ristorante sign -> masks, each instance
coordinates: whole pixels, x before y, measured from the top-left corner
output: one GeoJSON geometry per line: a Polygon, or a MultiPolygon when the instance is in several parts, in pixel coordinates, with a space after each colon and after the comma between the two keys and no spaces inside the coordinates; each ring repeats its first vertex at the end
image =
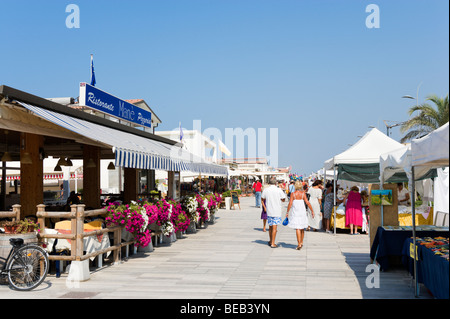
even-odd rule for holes
{"type": "Polygon", "coordinates": [[[123,100],[118,98],[95,87],[86,83],[80,83],[79,106],[85,106],[118,118],[124,120],[132,122],[147,127],[151,127],[151,113],[123,100]]]}

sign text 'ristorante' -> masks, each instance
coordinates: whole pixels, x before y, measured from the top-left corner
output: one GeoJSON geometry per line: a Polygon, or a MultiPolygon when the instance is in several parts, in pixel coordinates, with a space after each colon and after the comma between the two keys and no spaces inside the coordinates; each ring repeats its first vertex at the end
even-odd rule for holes
{"type": "Polygon", "coordinates": [[[142,126],[151,127],[151,113],[123,100],[118,98],[95,87],[86,83],[80,83],[79,105],[88,107],[115,117],[124,120],[129,121],[142,126]]]}

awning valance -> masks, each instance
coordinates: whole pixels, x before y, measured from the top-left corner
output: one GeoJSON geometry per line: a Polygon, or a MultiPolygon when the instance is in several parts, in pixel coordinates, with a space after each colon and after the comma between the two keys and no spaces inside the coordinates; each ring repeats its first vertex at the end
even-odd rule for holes
{"type": "Polygon", "coordinates": [[[111,147],[115,157],[115,162],[116,166],[141,169],[156,169],[170,171],[189,171],[206,174],[227,175],[227,167],[207,162],[176,145],[171,145],[130,133],[104,126],[81,119],[49,110],[19,101],[16,101],[21,105],[38,116],[44,119],[89,139],[111,147]]]}

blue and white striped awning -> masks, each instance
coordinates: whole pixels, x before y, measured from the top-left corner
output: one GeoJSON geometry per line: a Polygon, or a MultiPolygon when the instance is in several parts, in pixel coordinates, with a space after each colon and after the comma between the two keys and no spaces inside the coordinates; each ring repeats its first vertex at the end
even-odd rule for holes
{"type": "Polygon", "coordinates": [[[178,146],[167,144],[138,135],[125,132],[59,113],[22,102],[18,101],[17,102],[38,116],[82,136],[110,147],[115,155],[115,165],[117,166],[140,169],[152,169],[170,171],[189,171],[204,174],[227,175],[227,167],[207,162],[185,150],[178,146]]]}

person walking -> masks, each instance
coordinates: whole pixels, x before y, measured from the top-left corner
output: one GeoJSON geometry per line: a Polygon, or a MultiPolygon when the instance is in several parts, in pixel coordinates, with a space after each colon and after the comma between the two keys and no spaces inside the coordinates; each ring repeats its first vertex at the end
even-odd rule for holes
{"type": "Polygon", "coordinates": [[[262,185],[258,178],[253,184],[253,188],[255,193],[255,204],[257,208],[260,208],[261,206],[261,193],[262,185]]]}
{"type": "Polygon", "coordinates": [[[343,200],[345,204],[346,210],[345,216],[346,218],[345,227],[350,227],[350,234],[353,235],[360,234],[357,231],[358,227],[362,227],[362,199],[357,186],[353,186],[344,198],[343,200]]]}
{"type": "MultiPolygon", "coordinates": [[[[326,190],[324,198],[324,205],[323,220],[323,224],[326,232],[328,233],[332,233],[330,229],[330,224],[331,216],[333,211],[334,203],[334,186],[332,182],[326,184],[326,190]]],[[[342,202],[342,200],[336,199],[336,203],[338,204],[342,202]]]]}
{"type": "Polygon", "coordinates": [[[317,231],[321,229],[322,215],[320,210],[321,204],[322,194],[322,190],[320,186],[323,182],[321,180],[317,180],[311,185],[313,186],[309,188],[307,193],[310,195],[309,202],[310,202],[314,212],[316,212],[314,215],[310,210],[308,216],[309,227],[317,231]]]}
{"type": "Polygon", "coordinates": [[[296,235],[298,243],[297,250],[300,250],[303,246],[304,235],[304,231],[308,226],[308,219],[305,204],[309,207],[312,215],[314,218],[314,211],[310,203],[307,198],[306,194],[303,190],[302,182],[298,181],[295,184],[295,191],[291,195],[287,210],[286,216],[289,220],[288,227],[292,228],[296,230],[296,235]],[[289,214],[290,210],[292,212],[289,214]]]}
{"type": "Polygon", "coordinates": [[[261,218],[263,221],[263,232],[266,232],[267,216],[267,212],[266,212],[264,207],[265,207],[264,201],[266,200],[262,199],[263,203],[263,205],[261,213],[261,218]]]}
{"type": "Polygon", "coordinates": [[[294,182],[295,181],[291,180],[289,185],[288,188],[288,192],[289,196],[295,191],[295,187],[294,182]]]}
{"type": "Polygon", "coordinates": [[[267,214],[267,222],[269,226],[269,237],[270,241],[268,243],[272,249],[278,247],[275,243],[275,240],[277,232],[277,225],[281,224],[281,220],[282,202],[284,202],[286,197],[284,192],[276,186],[276,180],[272,178],[269,182],[270,186],[264,189],[262,193],[262,199],[264,199],[263,203],[263,207],[267,214]]]}

